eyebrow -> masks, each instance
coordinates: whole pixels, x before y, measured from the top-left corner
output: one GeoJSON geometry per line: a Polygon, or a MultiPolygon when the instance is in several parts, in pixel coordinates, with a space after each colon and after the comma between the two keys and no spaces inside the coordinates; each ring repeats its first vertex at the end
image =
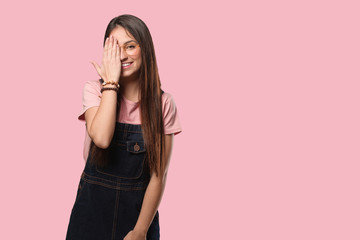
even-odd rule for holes
{"type": "Polygon", "coordinates": [[[130,40],[120,45],[124,45],[130,42],[135,42],[136,44],[136,41],[134,40],[130,40]]]}

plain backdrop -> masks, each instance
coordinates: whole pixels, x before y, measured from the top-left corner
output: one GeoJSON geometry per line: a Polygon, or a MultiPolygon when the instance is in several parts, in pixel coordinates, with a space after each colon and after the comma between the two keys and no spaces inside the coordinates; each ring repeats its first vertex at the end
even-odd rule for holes
{"type": "Polygon", "coordinates": [[[64,239],[80,176],[84,166],[82,155],[85,124],[76,118],[82,107],[82,91],[85,81],[99,78],[90,60],[101,63],[103,38],[107,24],[112,18],[122,14],[132,14],[142,19],[147,25],[152,35],[163,89],[173,95],[184,131],[175,137],[167,184],[159,211],[162,240],[209,239],[279,240],[360,239],[359,148],[359,84],[360,43],[359,24],[359,1],[282,0],[224,1],[34,1],[6,1],[0,4],[1,56],[0,133],[1,137],[0,212],[1,224],[0,239],[64,239]]]}

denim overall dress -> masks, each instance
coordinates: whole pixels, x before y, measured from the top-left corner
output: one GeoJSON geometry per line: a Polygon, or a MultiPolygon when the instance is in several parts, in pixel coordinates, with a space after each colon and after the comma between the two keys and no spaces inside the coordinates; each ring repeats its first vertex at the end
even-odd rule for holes
{"type": "MultiPolygon", "coordinates": [[[[105,167],[100,167],[91,163],[91,150],[89,153],[87,161],[79,182],[76,198],[71,214],[66,236],[66,240],[122,240],[126,235],[130,231],[134,228],[141,210],[144,195],[150,179],[150,172],[146,159],[144,142],[141,129],[141,125],[116,122],[114,135],[108,150],[109,164],[105,167]]],[[[147,240],[156,240],[160,239],[159,217],[159,212],[157,211],[149,228],[147,234],[147,240]]]]}

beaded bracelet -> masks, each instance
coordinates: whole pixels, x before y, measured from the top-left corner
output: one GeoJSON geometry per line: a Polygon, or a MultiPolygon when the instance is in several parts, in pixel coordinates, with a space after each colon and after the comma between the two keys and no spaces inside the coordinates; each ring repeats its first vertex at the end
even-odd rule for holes
{"type": "Polygon", "coordinates": [[[118,89],[120,87],[119,83],[117,83],[113,81],[109,81],[107,82],[103,81],[102,85],[105,86],[106,84],[110,84],[115,85],[118,89]]]}
{"type": "Polygon", "coordinates": [[[118,91],[118,88],[115,87],[111,88],[104,87],[101,89],[101,93],[106,90],[113,90],[118,91]]]}

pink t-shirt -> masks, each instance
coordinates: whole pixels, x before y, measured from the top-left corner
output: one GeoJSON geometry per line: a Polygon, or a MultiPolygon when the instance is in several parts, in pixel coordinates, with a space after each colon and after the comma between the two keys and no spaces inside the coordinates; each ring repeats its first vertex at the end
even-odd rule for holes
{"type": "MultiPolygon", "coordinates": [[[[174,100],[169,93],[164,92],[162,95],[163,108],[164,130],[165,134],[172,134],[176,135],[182,131],[179,118],[174,100]]],[[[85,121],[85,111],[90,108],[96,106],[100,106],[101,98],[102,94],[100,90],[101,90],[101,86],[99,80],[90,80],[85,83],[83,90],[83,96],[82,100],[83,106],[81,111],[78,116],[78,120],[85,121]]],[[[120,110],[120,114],[118,116],[117,122],[133,124],[141,124],[139,103],[134,102],[127,99],[121,95],[120,105],[121,104],[120,110]]],[[[88,156],[91,140],[85,126],[85,138],[83,152],[83,157],[86,162],[88,156]]]]}

